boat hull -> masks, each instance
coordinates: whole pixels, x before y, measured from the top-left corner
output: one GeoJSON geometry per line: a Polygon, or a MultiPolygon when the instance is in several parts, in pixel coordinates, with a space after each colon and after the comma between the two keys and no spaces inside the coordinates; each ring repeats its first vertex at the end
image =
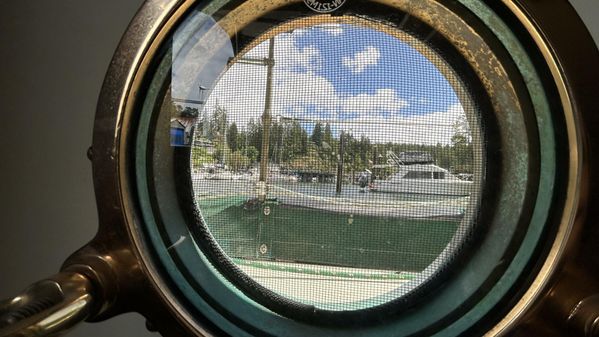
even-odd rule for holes
{"type": "Polygon", "coordinates": [[[445,181],[441,179],[398,179],[396,180],[375,180],[370,186],[370,190],[374,192],[396,193],[411,194],[427,194],[436,195],[459,196],[469,196],[472,190],[472,182],[468,181],[455,180],[445,181]]]}

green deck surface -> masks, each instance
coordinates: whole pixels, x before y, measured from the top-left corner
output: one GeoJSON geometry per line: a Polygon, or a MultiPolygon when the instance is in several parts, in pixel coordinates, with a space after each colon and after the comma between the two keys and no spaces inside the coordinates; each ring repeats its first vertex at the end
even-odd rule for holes
{"type": "Polygon", "coordinates": [[[418,219],[411,219],[337,213],[315,209],[284,206],[272,201],[262,205],[255,204],[251,207],[246,206],[244,197],[207,198],[199,201],[199,207],[212,234],[223,249],[231,258],[288,261],[305,263],[390,270],[419,272],[428,266],[443,250],[456,232],[460,220],[418,219]],[[271,211],[267,217],[262,210],[264,206],[270,207],[271,211]],[[260,252],[261,245],[266,245],[266,252],[260,252]]]}

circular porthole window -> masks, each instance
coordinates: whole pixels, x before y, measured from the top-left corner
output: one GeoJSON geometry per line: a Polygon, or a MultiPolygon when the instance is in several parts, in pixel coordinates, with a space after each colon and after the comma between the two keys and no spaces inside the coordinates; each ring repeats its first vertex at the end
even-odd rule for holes
{"type": "MultiPolygon", "coordinates": [[[[198,109],[189,144],[191,177],[197,216],[193,220],[196,235],[211,239],[214,249],[207,253],[234,283],[253,290],[266,301],[275,298],[280,302],[295,301],[307,310],[349,311],[374,307],[390,302],[405,301],[408,295],[437,278],[461,252],[474,227],[481,191],[483,164],[480,113],[467,89],[450,66],[430,46],[403,31],[357,18],[327,20],[310,18],[289,21],[265,33],[228,62],[226,69],[216,80],[201,107],[175,105],[175,110],[198,109]],[[353,46],[340,54],[338,45],[353,46]]],[[[172,78],[176,82],[191,82],[184,79],[172,78]]]]}
{"type": "Polygon", "coordinates": [[[36,283],[0,305],[0,335],[56,335],[83,320],[98,321],[126,311],[138,311],[148,319],[147,328],[167,335],[222,336],[529,336],[596,335],[599,330],[596,266],[596,208],[599,137],[591,132],[597,123],[598,51],[567,1],[391,0],[213,0],[146,0],[122,39],[102,88],[95,123],[93,144],[87,154],[93,165],[100,224],[97,236],[67,259],[58,274],[36,283]]]}
{"type": "Polygon", "coordinates": [[[562,192],[569,188],[567,177],[555,173],[568,172],[576,158],[568,157],[567,116],[556,101],[556,88],[545,80],[546,67],[538,50],[524,49],[523,27],[508,28],[509,15],[478,2],[401,2],[384,1],[348,2],[330,14],[311,12],[303,2],[270,1],[214,2],[182,8],[152,47],[151,59],[138,79],[138,99],[131,113],[133,134],[127,141],[132,154],[131,175],[143,222],[134,230],[147,251],[145,262],[154,266],[170,290],[177,309],[191,317],[206,317],[227,335],[343,336],[350,332],[365,336],[400,336],[441,333],[453,336],[486,328],[498,321],[493,309],[514,297],[516,288],[530,284],[529,271],[539,267],[533,261],[548,252],[543,242],[555,240],[565,202],[562,192]]]}

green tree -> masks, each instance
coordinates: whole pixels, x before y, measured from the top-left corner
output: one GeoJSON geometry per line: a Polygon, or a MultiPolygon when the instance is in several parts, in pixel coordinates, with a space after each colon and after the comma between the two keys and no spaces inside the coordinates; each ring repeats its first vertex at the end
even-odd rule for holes
{"type": "Polygon", "coordinates": [[[300,126],[301,137],[301,141],[300,154],[307,154],[308,152],[308,145],[309,139],[308,135],[306,131],[303,127],[300,126]]]}
{"type": "Polygon", "coordinates": [[[259,153],[259,152],[256,148],[256,147],[249,145],[245,150],[246,154],[245,154],[250,161],[250,163],[254,163],[258,159],[259,153]]]}
{"type": "Polygon", "coordinates": [[[359,147],[359,155],[362,163],[366,166],[367,166],[368,161],[371,156],[371,143],[369,138],[365,136],[361,136],[359,147]]]}
{"type": "Polygon", "coordinates": [[[216,144],[215,149],[212,155],[215,161],[221,163],[225,163],[226,155],[228,152],[226,146],[223,144],[220,143],[216,144]]]}
{"type": "Polygon", "coordinates": [[[311,136],[310,139],[317,147],[321,147],[322,145],[324,134],[323,135],[322,124],[318,121],[315,125],[311,136]]]}
{"type": "Polygon", "coordinates": [[[210,139],[220,144],[225,144],[225,135],[227,128],[227,111],[217,103],[215,107],[212,115],[209,122],[209,126],[208,135],[210,139]]]}
{"type": "Polygon", "coordinates": [[[195,118],[199,116],[199,112],[197,108],[185,107],[180,112],[180,116],[187,117],[195,118]]]}
{"type": "Polygon", "coordinates": [[[238,142],[238,130],[237,126],[235,122],[234,122],[229,126],[228,131],[226,136],[227,140],[227,144],[231,151],[233,152],[237,151],[239,147],[238,142]]]}
{"type": "Polygon", "coordinates": [[[298,121],[294,121],[285,125],[285,130],[283,131],[286,136],[283,141],[283,161],[288,161],[293,159],[300,155],[305,155],[308,151],[308,136],[306,131],[302,127],[298,121]]]}
{"type": "Polygon", "coordinates": [[[472,145],[468,138],[467,139],[464,135],[456,134],[451,138],[453,147],[452,149],[453,155],[452,167],[451,168],[454,172],[465,173],[473,173],[473,152],[472,145]]]}
{"type": "Polygon", "coordinates": [[[326,123],[324,133],[322,141],[332,148],[333,146],[333,138],[331,128],[329,123],[326,123]]]}
{"type": "Polygon", "coordinates": [[[269,158],[276,162],[281,162],[282,158],[284,136],[284,132],[283,125],[278,123],[276,120],[271,123],[270,134],[269,158]]]}
{"type": "Polygon", "coordinates": [[[465,114],[461,114],[453,125],[454,133],[451,139],[452,145],[452,150],[453,158],[451,168],[454,172],[467,173],[473,173],[473,153],[472,140],[467,119],[465,114]]]}
{"type": "Polygon", "coordinates": [[[289,168],[293,170],[310,171],[316,171],[326,173],[334,173],[336,168],[335,164],[330,161],[322,159],[314,147],[311,147],[306,154],[297,157],[293,159],[289,162],[289,168]]]}
{"type": "Polygon", "coordinates": [[[213,163],[213,158],[208,153],[206,149],[202,147],[192,147],[191,152],[191,162],[193,167],[196,168],[200,168],[204,166],[206,164],[213,163]]]}
{"type": "Polygon", "coordinates": [[[248,146],[251,146],[258,150],[258,156],[260,156],[260,152],[262,143],[262,126],[260,121],[255,122],[252,118],[248,123],[247,130],[247,140],[248,146]]]}
{"type": "Polygon", "coordinates": [[[229,166],[233,171],[237,171],[248,168],[250,164],[250,160],[247,156],[243,155],[240,151],[235,151],[237,152],[233,152],[226,155],[226,159],[225,161],[227,166],[229,166]]]}

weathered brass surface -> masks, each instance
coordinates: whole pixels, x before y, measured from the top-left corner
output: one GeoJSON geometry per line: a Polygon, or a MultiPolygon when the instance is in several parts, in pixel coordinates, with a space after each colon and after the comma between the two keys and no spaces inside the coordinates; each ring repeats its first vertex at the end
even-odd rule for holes
{"type": "MultiPolygon", "coordinates": [[[[533,37],[551,69],[553,78],[556,82],[562,103],[565,111],[571,151],[569,174],[570,184],[567,198],[568,208],[555,242],[544,267],[538,277],[521,301],[509,315],[492,330],[488,335],[501,335],[520,325],[524,326],[532,320],[523,316],[531,311],[533,304],[539,307],[540,299],[548,297],[551,281],[559,277],[564,264],[563,255],[578,246],[578,233],[584,225],[584,201],[590,201],[584,197],[588,191],[589,162],[585,154],[591,149],[582,147],[585,142],[579,130],[582,124],[580,118],[593,118],[588,116],[594,98],[584,94],[573,82],[585,82],[585,86],[592,87],[597,86],[589,83],[591,72],[583,71],[573,74],[571,69],[580,64],[580,59],[570,58],[574,55],[568,55],[565,59],[562,54],[555,54],[560,44],[564,48],[567,44],[567,40],[553,41],[545,41],[546,36],[539,29],[555,29],[561,25],[546,27],[553,20],[549,17],[554,7],[534,2],[536,17],[533,24],[528,18],[532,14],[517,9],[522,5],[518,2],[505,2],[514,11],[533,37]],[[564,80],[564,71],[569,71],[569,82],[564,80]],[[572,95],[576,96],[577,101],[572,101],[572,95]],[[544,27],[539,27],[538,23],[545,23],[544,27]]],[[[246,24],[256,19],[265,12],[273,10],[291,2],[289,1],[248,1],[218,23],[231,35],[246,24]]],[[[442,21],[419,4],[407,1],[382,1],[387,4],[398,6],[406,11],[420,13],[420,18],[432,24],[442,21]]],[[[591,41],[575,14],[566,2],[562,2],[562,19],[567,16],[571,22],[570,28],[581,36],[587,36],[586,41],[591,41]]],[[[475,32],[455,32],[448,27],[445,33],[457,40],[462,39],[461,33],[475,34],[475,32]]],[[[594,46],[588,45],[589,64],[596,64],[594,46]]],[[[141,66],[148,63],[158,46],[154,43],[141,66]]],[[[488,79],[485,84],[494,92],[492,79],[488,79]]],[[[463,52],[467,57],[470,46],[463,45],[463,52]]],[[[481,63],[481,67],[495,68],[491,61],[486,65],[481,63]]],[[[164,27],[172,27],[173,17],[164,27]]],[[[547,330],[539,326],[538,331],[547,330]]],[[[597,144],[596,139],[589,144],[597,144]]],[[[186,315],[179,312],[183,319],[186,315]]],[[[561,322],[566,323],[565,317],[561,322]]],[[[560,34],[565,37],[565,33],[560,34]]]]}
{"type": "Polygon", "coordinates": [[[544,265],[530,289],[523,294],[522,298],[498,325],[490,333],[505,335],[510,327],[517,326],[516,336],[530,336],[533,331],[540,331],[546,336],[596,336],[595,318],[599,312],[597,305],[588,304],[583,315],[572,315],[583,302],[597,293],[599,286],[597,275],[599,256],[596,249],[599,238],[599,231],[596,221],[599,214],[599,181],[596,176],[599,169],[598,147],[599,135],[595,131],[599,123],[599,117],[595,112],[599,103],[599,98],[591,92],[598,92],[597,78],[599,74],[599,54],[587,30],[577,17],[572,7],[565,0],[548,5],[537,1],[503,1],[525,26],[545,58],[560,95],[567,123],[570,147],[570,164],[575,163],[574,158],[579,157],[577,170],[571,167],[569,173],[570,186],[567,197],[570,218],[563,219],[559,231],[570,236],[558,235],[544,265]],[[584,132],[572,133],[573,127],[578,127],[584,132]],[[593,320],[593,329],[588,329],[588,319],[593,320]],[[578,194],[571,189],[575,185],[579,186],[578,194]],[[574,38],[577,48],[570,48],[574,38]],[[564,226],[568,221],[572,223],[571,227],[564,226]]]}

